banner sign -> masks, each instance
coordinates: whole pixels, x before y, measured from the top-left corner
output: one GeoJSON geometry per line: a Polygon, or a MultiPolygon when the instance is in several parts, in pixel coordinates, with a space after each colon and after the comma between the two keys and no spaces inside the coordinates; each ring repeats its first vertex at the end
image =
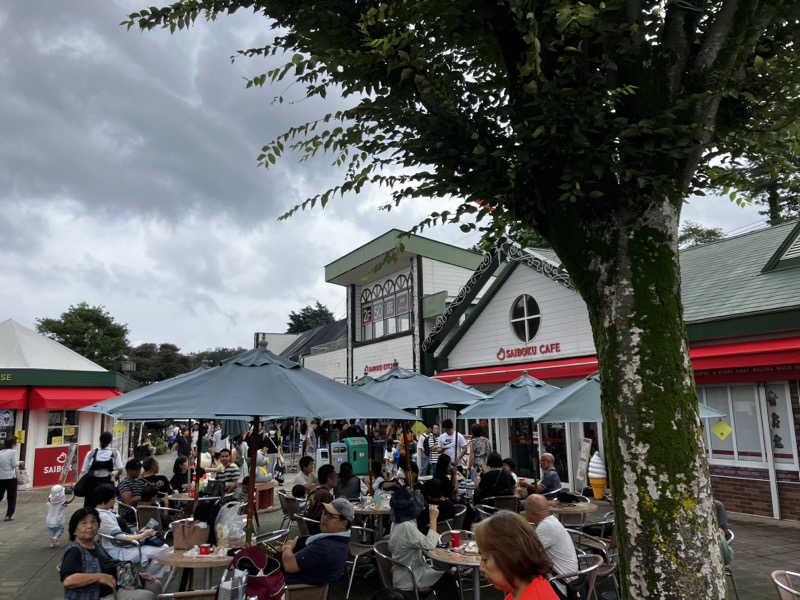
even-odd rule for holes
{"type": "MultiPolygon", "coordinates": [[[[61,473],[64,468],[69,468],[67,461],[70,448],[67,446],[60,446],[56,447],[36,448],[35,453],[33,475],[33,486],[37,487],[54,485],[59,483],[61,473]]],[[[79,445],[78,454],[78,464],[82,465],[83,461],[90,450],[90,445],[79,445]]],[[[71,472],[66,479],[67,483],[72,482],[71,472]]]]}

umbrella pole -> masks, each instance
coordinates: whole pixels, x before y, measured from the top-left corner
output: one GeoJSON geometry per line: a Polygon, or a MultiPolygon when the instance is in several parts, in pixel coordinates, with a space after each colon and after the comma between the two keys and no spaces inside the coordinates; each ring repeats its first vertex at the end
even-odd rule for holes
{"type": "Polygon", "coordinates": [[[373,447],[373,432],[370,426],[370,421],[368,418],[366,421],[368,446],[369,468],[369,479],[368,494],[372,496],[374,495],[373,480],[374,482],[373,463],[374,452],[373,447]]]}
{"type": "Polygon", "coordinates": [[[409,480],[410,462],[410,455],[408,450],[407,441],[407,421],[403,421],[403,430],[402,437],[403,449],[405,456],[405,474],[406,484],[409,480]]]}
{"type": "Polygon", "coordinates": [[[257,455],[260,437],[257,432],[259,427],[259,417],[255,416],[253,421],[254,425],[254,435],[248,437],[248,449],[249,471],[248,494],[247,516],[246,533],[246,545],[248,548],[251,544],[254,531],[253,526],[253,516],[255,507],[254,498],[254,492],[257,455]]]}

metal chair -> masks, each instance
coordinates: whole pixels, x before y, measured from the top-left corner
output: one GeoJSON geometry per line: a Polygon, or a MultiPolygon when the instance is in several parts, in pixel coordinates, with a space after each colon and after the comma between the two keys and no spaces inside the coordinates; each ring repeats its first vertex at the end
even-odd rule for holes
{"type": "Polygon", "coordinates": [[[131,505],[126,504],[119,500],[116,501],[117,507],[117,515],[121,518],[127,522],[121,514],[120,507],[132,511],[135,521],[136,528],[138,531],[141,527],[139,520],[138,512],[137,508],[131,505]]]}
{"type": "Polygon", "coordinates": [[[603,515],[600,521],[584,524],[582,529],[597,537],[604,538],[609,538],[612,536],[615,522],[615,519],[613,511],[609,511],[603,515]]]}
{"type": "Polygon", "coordinates": [[[140,566],[142,563],[142,557],[141,546],[139,542],[135,540],[121,540],[110,535],[102,533],[97,533],[101,538],[107,540],[116,546],[124,548],[127,547],[134,547],[137,549],[139,557],[138,562],[140,566]]]}
{"type": "Polygon", "coordinates": [[[617,572],[616,557],[616,553],[612,551],[608,541],[598,537],[590,535],[581,530],[566,529],[572,540],[577,551],[590,554],[597,554],[603,557],[604,562],[596,571],[596,578],[601,580],[611,576],[617,597],[619,597],[620,591],[617,572]]]}
{"type": "Polygon", "coordinates": [[[574,584],[574,579],[578,578],[578,584],[581,588],[579,597],[589,600],[593,597],[597,598],[595,590],[595,586],[597,575],[597,571],[604,562],[602,556],[596,555],[578,554],[578,571],[558,575],[548,579],[549,582],[561,582],[574,584]]]}
{"type": "Polygon", "coordinates": [[[314,586],[302,584],[292,584],[284,587],[284,600],[327,600],[329,588],[329,584],[314,586]]]}
{"type": "Polygon", "coordinates": [[[373,551],[376,556],[379,575],[383,586],[388,589],[395,589],[393,581],[392,568],[397,567],[407,571],[412,583],[414,596],[415,600],[420,600],[422,595],[426,595],[432,591],[432,588],[418,588],[413,571],[410,567],[392,558],[388,541],[384,540],[375,543],[373,551]]]}
{"type": "Polygon", "coordinates": [[[296,517],[299,513],[299,500],[293,496],[283,491],[278,491],[279,504],[283,513],[283,517],[280,525],[281,529],[287,526],[291,529],[292,524],[296,524],[296,517]]]}
{"type": "Polygon", "coordinates": [[[492,506],[497,510],[508,510],[514,512],[518,512],[519,504],[518,498],[514,495],[505,495],[503,496],[495,496],[487,497],[482,500],[482,505],[492,506]]]}
{"type": "Polygon", "coordinates": [[[489,517],[493,515],[497,510],[495,507],[481,504],[475,506],[475,511],[478,516],[474,521],[478,521],[489,517]]]}
{"type": "Polygon", "coordinates": [[[311,535],[308,525],[313,524],[319,527],[321,524],[321,522],[317,520],[297,514],[295,517],[295,522],[296,522],[301,536],[307,536],[311,535]]]}
{"type": "Polygon", "coordinates": [[[466,505],[460,504],[455,504],[455,512],[454,516],[452,520],[453,521],[452,528],[458,530],[463,529],[464,522],[467,509],[466,505]]]}
{"type": "Polygon", "coordinates": [[[365,527],[355,525],[351,527],[351,535],[349,549],[349,554],[352,558],[352,562],[348,560],[351,570],[345,598],[349,600],[352,586],[359,558],[370,554],[373,550],[374,544],[366,541],[367,539],[375,541],[375,530],[365,527]]]}
{"type": "Polygon", "coordinates": [[[800,573],[783,570],[776,570],[771,573],[772,582],[775,586],[779,600],[797,600],[800,596],[800,573]]]}
{"type": "Polygon", "coordinates": [[[152,519],[157,521],[162,531],[166,529],[164,522],[164,517],[169,515],[169,513],[174,513],[176,516],[183,515],[183,510],[165,507],[148,505],[138,506],[136,510],[139,522],[144,524],[144,526],[152,519]]]}
{"type": "Polygon", "coordinates": [[[271,544],[275,542],[285,542],[289,534],[289,529],[283,528],[264,533],[254,537],[254,544],[271,544]]]}
{"type": "Polygon", "coordinates": [[[211,589],[209,590],[199,590],[159,594],[157,597],[158,600],[178,600],[182,599],[205,600],[216,600],[217,596],[217,589],[211,589]]]}

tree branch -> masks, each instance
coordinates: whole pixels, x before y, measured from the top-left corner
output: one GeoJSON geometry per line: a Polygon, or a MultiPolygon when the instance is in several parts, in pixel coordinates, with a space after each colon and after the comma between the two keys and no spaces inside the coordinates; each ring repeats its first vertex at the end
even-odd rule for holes
{"type": "Polygon", "coordinates": [[[728,41],[735,22],[735,17],[740,5],[739,0],[726,0],[715,20],[707,31],[705,37],[697,54],[693,67],[693,71],[702,74],[708,71],[716,61],[720,53],[728,41]]]}

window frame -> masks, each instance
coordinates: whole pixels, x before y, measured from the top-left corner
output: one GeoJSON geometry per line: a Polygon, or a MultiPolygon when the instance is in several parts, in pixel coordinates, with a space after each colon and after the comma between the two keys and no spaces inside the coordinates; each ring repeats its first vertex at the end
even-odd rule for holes
{"type": "Polygon", "coordinates": [[[404,334],[411,331],[412,297],[412,281],[410,276],[404,272],[378,283],[363,287],[360,297],[360,318],[359,342],[363,343],[376,341],[396,335],[404,334]],[[398,314],[398,300],[400,296],[407,296],[407,311],[398,314]],[[376,331],[377,318],[375,308],[379,303],[381,307],[381,331],[379,336],[376,331]],[[387,316],[386,303],[392,305],[392,316],[387,316]],[[365,322],[364,315],[366,310],[370,311],[371,319],[365,322]],[[401,323],[404,318],[407,322],[406,329],[401,329],[401,323]]]}
{"type": "Polygon", "coordinates": [[[528,344],[534,340],[541,328],[542,320],[542,312],[538,302],[532,294],[522,293],[514,299],[509,310],[509,326],[514,336],[523,343],[528,344]],[[515,328],[515,323],[522,323],[524,327],[526,339],[522,339],[517,332],[515,328]],[[538,311],[535,315],[528,315],[528,298],[534,303],[538,311]],[[519,302],[522,302],[523,316],[514,318],[514,310],[519,302]],[[530,336],[529,322],[534,319],[537,319],[536,331],[530,336]]]}
{"type": "Polygon", "coordinates": [[[51,447],[54,446],[63,446],[75,443],[79,443],[80,435],[80,412],[77,410],[69,410],[64,409],[60,410],[47,410],[47,416],[48,422],[46,427],[45,436],[45,446],[51,447]],[[50,431],[58,428],[61,432],[62,440],[60,444],[54,444],[50,442],[50,431]],[[64,430],[67,426],[75,428],[74,441],[65,441],[64,430]],[[61,421],[59,425],[50,425],[50,417],[51,413],[61,413],[61,421]],[[75,419],[75,425],[68,425],[67,420],[66,413],[74,413],[75,419]]]}
{"type": "MultiPolygon", "coordinates": [[[[762,418],[762,408],[761,404],[765,399],[761,396],[766,392],[756,383],[722,383],[722,384],[697,385],[698,399],[702,402],[708,404],[706,393],[709,388],[725,388],[727,395],[727,415],[733,430],[730,435],[733,443],[733,458],[724,458],[714,457],[711,448],[711,429],[716,422],[714,418],[704,418],[704,443],[707,454],[709,465],[743,468],[769,469],[766,453],[767,449],[764,438],[764,426],[762,418]],[[736,436],[736,422],[731,391],[732,387],[749,387],[753,392],[753,398],[756,410],[756,423],[762,455],[762,460],[743,460],[739,458],[739,449],[736,436]]],[[[791,439],[787,440],[791,446],[793,463],[772,461],[776,470],[795,471],[799,470],[795,424],[795,419],[792,409],[791,389],[788,381],[769,381],[764,383],[769,386],[782,386],[785,392],[786,414],[791,421],[787,426],[791,439]]]]}

